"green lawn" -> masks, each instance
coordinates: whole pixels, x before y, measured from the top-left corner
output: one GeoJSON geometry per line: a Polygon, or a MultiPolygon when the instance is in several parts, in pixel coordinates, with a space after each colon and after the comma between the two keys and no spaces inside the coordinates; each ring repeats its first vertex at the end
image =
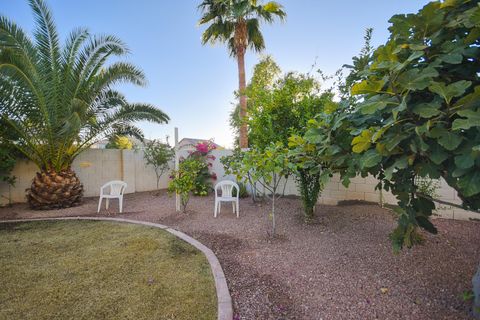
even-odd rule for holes
{"type": "Polygon", "coordinates": [[[163,230],[131,224],[91,221],[56,221],[0,224],[0,319],[215,319],[217,311],[214,281],[208,262],[202,253],[188,244],[163,230]]]}

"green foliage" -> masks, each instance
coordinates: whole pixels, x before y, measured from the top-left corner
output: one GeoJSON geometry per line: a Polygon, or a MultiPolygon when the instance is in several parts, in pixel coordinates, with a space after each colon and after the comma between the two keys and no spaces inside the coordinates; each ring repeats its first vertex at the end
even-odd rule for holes
{"type": "MultiPolygon", "coordinates": [[[[4,144],[0,144],[0,182],[6,183],[8,185],[9,189],[14,186],[16,181],[16,177],[11,174],[14,167],[16,163],[16,154],[11,146],[4,144]]],[[[11,197],[10,192],[7,201],[11,204],[11,197]]]]}
{"type": "Polygon", "coordinates": [[[462,300],[466,302],[472,301],[473,300],[475,296],[473,291],[471,290],[467,290],[462,293],[462,300]]]}
{"type": "MultiPolygon", "coordinates": [[[[241,182],[239,184],[238,182],[239,190],[239,198],[245,198],[249,197],[248,191],[245,184],[241,182]]],[[[236,197],[237,195],[237,190],[235,189],[233,189],[232,196],[236,197]]]]}
{"type": "Polygon", "coordinates": [[[0,182],[4,182],[11,186],[13,186],[15,182],[16,178],[10,175],[16,163],[15,152],[13,152],[12,148],[6,145],[0,145],[0,182]]]}
{"type": "MultiPolygon", "coordinates": [[[[306,221],[311,221],[313,217],[313,209],[315,205],[329,171],[325,170],[320,170],[321,166],[315,165],[316,157],[316,151],[313,144],[309,144],[305,149],[298,140],[305,133],[308,122],[318,114],[325,111],[332,111],[337,107],[333,100],[333,94],[329,91],[322,91],[320,81],[310,74],[304,74],[292,72],[282,75],[281,70],[271,57],[266,56],[255,67],[251,81],[248,86],[246,92],[248,99],[249,116],[247,123],[249,128],[248,137],[251,146],[260,150],[267,148],[273,142],[286,143],[293,134],[297,138],[290,141],[289,146],[294,149],[289,153],[291,172],[295,175],[304,205],[306,221]]],[[[240,125],[232,113],[231,124],[240,125]]]]}
{"type": "Polygon", "coordinates": [[[235,149],[232,155],[222,157],[220,160],[225,170],[225,174],[235,174],[237,177],[237,181],[240,187],[240,184],[244,185],[248,183],[250,185],[252,192],[252,199],[255,203],[257,194],[256,189],[256,185],[257,181],[254,181],[252,176],[250,175],[250,171],[244,169],[246,169],[243,163],[245,154],[241,151],[239,149],[235,149]]]}
{"type": "Polygon", "coordinates": [[[126,45],[115,36],[92,36],[86,28],[77,28],[68,35],[65,44],[61,47],[60,38],[51,13],[43,0],[29,0],[35,19],[35,27],[33,39],[14,22],[4,16],[0,16],[0,112],[1,120],[15,136],[14,146],[43,170],[51,170],[60,171],[69,167],[77,155],[103,137],[116,135],[129,135],[142,139],[142,131],[132,123],[141,120],[165,124],[169,119],[167,115],[152,105],[129,103],[123,95],[113,88],[119,83],[129,83],[142,86],[146,83],[144,73],[135,66],[125,62],[108,63],[108,58],[125,56],[129,51],[126,45]]]}
{"type": "Polygon", "coordinates": [[[415,229],[419,227],[435,234],[436,230],[429,219],[435,206],[432,201],[418,197],[419,187],[415,182],[418,177],[436,179],[443,177],[459,194],[466,209],[478,209],[480,205],[480,156],[479,104],[480,83],[478,75],[480,54],[478,33],[480,29],[480,8],[475,1],[459,1],[431,2],[416,14],[392,16],[391,20],[390,37],[387,43],[377,48],[370,57],[369,63],[361,70],[356,70],[357,80],[351,88],[351,94],[359,96],[358,102],[343,124],[353,136],[351,146],[355,155],[342,172],[346,180],[358,172],[364,175],[371,174],[381,179],[385,189],[390,190],[399,200],[399,225],[391,236],[395,249],[412,245],[419,241],[415,229]]]}
{"type": "Polygon", "coordinates": [[[108,149],[115,149],[126,150],[130,150],[133,148],[133,144],[131,140],[126,136],[112,136],[105,148],[108,149]]]}
{"type": "Polygon", "coordinates": [[[257,3],[257,1],[245,0],[203,0],[198,7],[202,12],[202,16],[199,21],[199,25],[209,24],[207,28],[202,35],[202,44],[210,43],[214,44],[218,42],[227,43],[230,55],[234,57],[242,53],[248,48],[252,49],[258,52],[265,48],[265,44],[263,36],[260,30],[260,23],[265,22],[270,24],[274,22],[275,18],[284,19],[286,15],[281,5],[273,1],[263,4],[257,3]]]}
{"type": "Polygon", "coordinates": [[[144,150],[144,159],[147,165],[152,165],[154,168],[156,176],[156,185],[158,190],[159,186],[159,182],[161,177],[169,168],[169,163],[173,158],[175,154],[174,150],[168,143],[164,143],[158,140],[154,140],[146,142],[144,150]]]}
{"type": "Polygon", "coordinates": [[[440,187],[440,181],[437,179],[432,179],[427,176],[428,177],[423,177],[417,176],[415,179],[415,184],[417,189],[420,194],[429,196],[430,197],[434,199],[438,197],[438,196],[437,192],[440,187]]]}
{"type": "Polygon", "coordinates": [[[369,42],[351,68],[351,73],[340,88],[343,100],[334,111],[321,113],[312,120],[300,146],[304,148],[311,144],[318,154],[314,163],[340,173],[344,184],[348,185],[350,178],[358,174],[375,176],[381,181],[377,187],[392,191],[399,201],[398,226],[390,236],[395,250],[421,242],[417,229],[421,228],[436,234],[436,229],[429,220],[436,205],[430,200],[418,195],[433,187],[419,184],[420,179],[438,179],[442,177],[457,190],[466,209],[478,209],[480,205],[480,134],[478,118],[480,85],[477,71],[480,65],[479,39],[470,35],[478,33],[480,8],[474,1],[450,1],[445,3],[433,2],[425,6],[419,13],[411,15],[398,15],[391,18],[391,36],[387,43],[372,51],[369,42]],[[344,91],[351,86],[351,96],[344,91]]]}
{"type": "Polygon", "coordinates": [[[216,158],[210,153],[216,148],[215,144],[210,141],[206,141],[204,142],[200,142],[195,145],[195,151],[191,152],[188,156],[189,158],[193,158],[197,160],[203,164],[201,169],[196,179],[195,185],[196,185],[195,189],[193,193],[198,196],[207,196],[212,189],[212,179],[214,180],[217,178],[215,173],[211,173],[210,168],[214,165],[210,161],[216,158]]]}
{"type": "Polygon", "coordinates": [[[251,149],[228,157],[224,157],[222,161],[225,167],[226,174],[236,174],[237,180],[241,181],[244,177],[248,177],[254,186],[257,182],[264,187],[267,192],[266,196],[270,198],[272,202],[272,210],[269,216],[272,222],[272,230],[271,235],[274,236],[276,231],[275,212],[275,200],[279,198],[278,189],[283,177],[284,181],[290,173],[288,154],[288,150],[281,143],[273,144],[273,143],[263,150],[257,149],[251,149]]]}
{"type": "Polygon", "coordinates": [[[305,138],[298,136],[293,136],[289,138],[289,164],[291,169],[295,174],[301,197],[303,202],[305,222],[308,223],[312,222],[314,218],[314,209],[321,191],[328,180],[331,172],[327,164],[322,162],[315,144],[308,143],[305,138]]]}
{"type": "Polygon", "coordinates": [[[197,158],[189,157],[180,162],[178,171],[172,171],[172,179],[169,184],[168,189],[169,193],[175,193],[179,194],[181,202],[182,211],[185,212],[190,198],[190,194],[195,190],[196,186],[196,180],[201,171],[205,164],[197,158]]]}
{"type": "MultiPolygon", "coordinates": [[[[245,92],[248,98],[248,108],[249,116],[246,122],[249,128],[248,135],[249,143],[251,147],[263,149],[273,142],[280,142],[285,143],[292,134],[303,134],[308,121],[327,108],[331,107],[333,94],[329,92],[322,92],[319,80],[312,75],[292,72],[282,75],[281,70],[271,57],[267,55],[254,68],[253,76],[245,92]]],[[[231,124],[236,130],[241,124],[236,115],[237,108],[231,114],[231,124]]]]}

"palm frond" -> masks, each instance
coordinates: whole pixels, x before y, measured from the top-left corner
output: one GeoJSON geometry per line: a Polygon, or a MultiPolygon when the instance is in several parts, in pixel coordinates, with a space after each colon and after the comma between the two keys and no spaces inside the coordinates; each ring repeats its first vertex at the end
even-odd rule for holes
{"type": "Polygon", "coordinates": [[[149,104],[129,104],[126,98],[112,87],[119,83],[124,82],[142,86],[146,84],[145,74],[131,63],[119,62],[107,65],[108,59],[113,56],[122,56],[129,52],[127,46],[115,36],[91,36],[86,28],[75,29],[68,37],[64,46],[60,45],[58,36],[52,16],[43,0],[29,0],[35,17],[36,26],[34,34],[35,41],[30,40],[24,31],[5,17],[0,17],[0,121],[16,138],[2,136],[2,140],[6,139],[42,169],[51,169],[60,170],[70,166],[74,158],[83,150],[101,137],[117,132],[121,132],[140,137],[142,132],[132,124],[137,121],[148,121],[162,124],[168,122],[169,118],[164,112],[149,104]]]}
{"type": "Polygon", "coordinates": [[[7,49],[15,50],[16,53],[21,55],[23,60],[25,61],[26,67],[30,68],[31,75],[36,72],[35,66],[38,61],[38,55],[35,47],[33,43],[28,36],[24,33],[22,29],[17,26],[14,22],[5,17],[0,16],[0,47],[3,51],[7,49]]]}
{"type": "Polygon", "coordinates": [[[123,62],[118,62],[111,65],[102,71],[98,74],[94,76],[92,74],[90,81],[87,81],[91,86],[93,90],[97,90],[99,92],[104,89],[112,86],[119,83],[130,83],[139,86],[146,86],[147,82],[145,75],[142,70],[133,65],[129,63],[123,62]]]}
{"type": "Polygon", "coordinates": [[[226,43],[230,54],[233,57],[237,56],[238,47],[243,48],[247,47],[259,52],[265,48],[265,42],[260,30],[260,22],[272,23],[276,19],[284,20],[287,15],[280,4],[274,1],[267,2],[263,5],[259,5],[256,0],[203,0],[197,8],[203,13],[199,21],[199,25],[208,24],[202,35],[202,44],[221,42],[226,43]],[[245,23],[248,30],[245,33],[245,23]],[[236,35],[236,40],[232,38],[236,35]]]}
{"type": "Polygon", "coordinates": [[[171,119],[162,111],[154,106],[150,104],[142,103],[134,103],[125,105],[112,116],[127,122],[143,121],[147,121],[161,124],[166,123],[171,119]]]}
{"type": "Polygon", "coordinates": [[[260,27],[258,19],[253,18],[246,21],[247,34],[248,40],[248,44],[250,48],[257,52],[262,52],[265,48],[265,42],[262,34],[260,31],[260,27]]]}
{"type": "Polygon", "coordinates": [[[218,42],[224,42],[233,36],[235,28],[235,24],[231,22],[225,21],[221,19],[217,19],[215,22],[209,25],[202,35],[202,44],[208,44],[206,43],[214,44],[218,42]]]}

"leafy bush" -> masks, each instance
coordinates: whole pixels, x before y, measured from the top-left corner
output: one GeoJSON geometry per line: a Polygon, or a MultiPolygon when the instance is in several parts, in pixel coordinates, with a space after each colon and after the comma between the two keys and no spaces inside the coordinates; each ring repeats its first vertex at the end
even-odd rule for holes
{"type": "Polygon", "coordinates": [[[206,141],[195,144],[195,150],[189,154],[188,158],[193,158],[197,160],[202,163],[202,167],[196,179],[195,183],[195,187],[193,193],[198,196],[206,196],[212,189],[212,180],[216,180],[217,178],[216,174],[209,169],[214,165],[211,161],[215,161],[215,157],[211,153],[212,150],[216,149],[216,146],[210,141],[206,141]]]}
{"type": "MultiPolygon", "coordinates": [[[[249,194],[245,184],[241,182],[238,183],[239,189],[239,197],[241,198],[245,198],[249,197],[249,194]]],[[[235,189],[233,189],[233,192],[232,194],[235,198],[237,195],[237,190],[235,189]]]]}
{"type": "Polygon", "coordinates": [[[181,207],[183,212],[186,212],[186,208],[190,198],[190,194],[196,190],[196,183],[198,176],[203,168],[204,163],[195,158],[191,157],[183,160],[179,165],[179,169],[172,172],[172,179],[169,184],[168,189],[169,193],[178,193],[180,197],[181,207]]]}

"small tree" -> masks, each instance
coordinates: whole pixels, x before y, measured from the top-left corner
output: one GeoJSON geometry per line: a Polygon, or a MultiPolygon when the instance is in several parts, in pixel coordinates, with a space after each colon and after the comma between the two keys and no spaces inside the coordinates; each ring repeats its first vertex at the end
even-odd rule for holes
{"type": "Polygon", "coordinates": [[[185,213],[186,212],[186,208],[190,198],[190,194],[195,190],[196,186],[196,180],[202,169],[204,165],[202,162],[195,158],[185,158],[179,165],[179,169],[172,172],[172,179],[168,187],[168,191],[171,193],[176,193],[180,195],[182,211],[185,213]]]}
{"type": "Polygon", "coordinates": [[[153,165],[156,176],[156,185],[157,191],[159,188],[159,182],[161,177],[169,168],[169,163],[173,158],[175,153],[173,148],[168,144],[162,142],[158,140],[153,140],[145,143],[144,155],[144,159],[147,165],[153,165]]]}
{"type": "Polygon", "coordinates": [[[277,192],[280,185],[281,181],[286,179],[290,171],[288,157],[288,151],[280,142],[269,146],[262,151],[258,149],[252,149],[243,153],[243,156],[239,162],[235,162],[235,165],[231,167],[226,167],[226,174],[234,173],[240,181],[242,177],[249,176],[252,180],[264,187],[267,191],[266,195],[272,202],[272,209],[268,217],[272,222],[271,237],[275,236],[276,228],[275,201],[282,195],[277,192]]]}

